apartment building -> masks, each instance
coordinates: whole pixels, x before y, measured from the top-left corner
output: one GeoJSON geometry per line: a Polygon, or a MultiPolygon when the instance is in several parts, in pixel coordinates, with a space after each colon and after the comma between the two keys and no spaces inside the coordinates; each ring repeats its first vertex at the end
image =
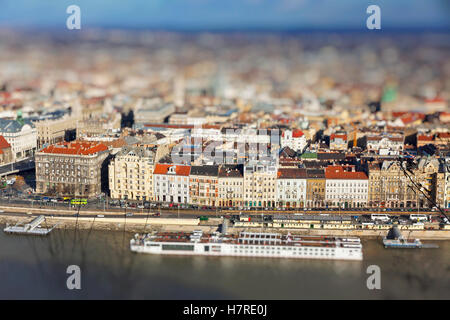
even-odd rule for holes
{"type": "Polygon", "coordinates": [[[6,140],[3,136],[0,136],[0,164],[4,164],[9,163],[13,161],[13,158],[11,146],[6,140]]]}
{"type": "Polygon", "coordinates": [[[348,144],[348,139],[347,134],[343,133],[332,133],[330,137],[330,150],[339,150],[344,151],[342,150],[347,150],[348,144]]]}
{"type": "Polygon", "coordinates": [[[88,118],[77,121],[76,128],[76,135],[77,139],[85,137],[95,137],[104,136],[115,132],[119,132],[121,127],[121,114],[118,112],[113,112],[109,114],[103,114],[88,118]]]}
{"type": "Polygon", "coordinates": [[[131,147],[126,146],[121,149],[110,163],[108,168],[109,174],[109,185],[111,198],[118,199],[124,199],[148,201],[153,200],[153,175],[155,155],[154,150],[150,148],[137,146],[131,147]]]}
{"type": "Polygon", "coordinates": [[[154,200],[160,202],[164,202],[182,204],[186,204],[190,203],[189,192],[189,176],[191,167],[183,165],[161,164],[155,164],[153,175],[154,196],[154,200]]]}
{"type": "Polygon", "coordinates": [[[404,136],[397,134],[398,135],[384,134],[375,133],[366,135],[366,145],[368,153],[374,153],[382,155],[397,155],[403,150],[404,142],[404,136]]]}
{"type": "Polygon", "coordinates": [[[49,145],[64,141],[66,131],[76,129],[76,118],[74,117],[65,116],[60,118],[54,119],[47,119],[34,122],[37,132],[37,148],[40,149],[45,145],[49,145]]]}
{"type": "Polygon", "coordinates": [[[11,146],[13,161],[17,161],[29,157],[33,156],[37,148],[37,131],[35,125],[31,121],[27,119],[22,119],[20,115],[16,120],[6,119],[0,119],[0,135],[2,135],[11,146]]]}
{"type": "Polygon", "coordinates": [[[135,125],[142,125],[150,123],[164,123],[165,119],[175,112],[175,105],[172,103],[165,103],[162,99],[158,98],[152,98],[150,99],[139,99],[135,108],[135,112],[134,117],[135,121],[135,125]]]}
{"type": "Polygon", "coordinates": [[[192,166],[190,172],[189,181],[190,199],[190,203],[194,205],[203,206],[213,206],[213,207],[217,205],[218,191],[218,180],[219,166],[215,165],[204,165],[202,166],[192,166]]]}
{"type": "Polygon", "coordinates": [[[419,134],[418,132],[417,137],[417,146],[418,148],[430,144],[434,145],[435,143],[435,139],[434,135],[430,134],[419,134]]]}
{"type": "Polygon", "coordinates": [[[307,173],[306,169],[298,168],[279,168],[277,176],[277,186],[276,190],[277,198],[277,207],[294,208],[303,208],[306,206],[307,186],[307,173]]]}
{"type": "Polygon", "coordinates": [[[423,198],[423,196],[413,185],[418,181],[414,174],[410,174],[411,179],[406,175],[404,170],[400,167],[403,165],[406,171],[406,164],[401,164],[398,161],[387,160],[380,162],[375,162],[369,165],[368,176],[369,180],[368,185],[368,206],[375,208],[415,208],[419,200],[423,198]]]}
{"type": "Polygon", "coordinates": [[[325,185],[326,183],[324,169],[307,169],[307,183],[306,206],[309,208],[316,208],[325,206],[325,185]]]}
{"type": "Polygon", "coordinates": [[[264,164],[259,163],[255,164],[244,165],[244,205],[248,207],[275,207],[276,203],[276,189],[277,167],[273,164],[264,164]]]}
{"type": "Polygon", "coordinates": [[[295,130],[284,130],[281,135],[280,144],[281,144],[281,148],[288,147],[294,151],[303,152],[307,145],[307,141],[306,136],[302,130],[298,129],[293,129],[295,130]]]}
{"type": "Polygon", "coordinates": [[[328,166],[325,170],[326,185],[325,188],[325,202],[328,207],[355,208],[359,208],[366,207],[368,200],[368,176],[363,172],[359,172],[355,171],[355,166],[348,165],[350,166],[328,166]]]}
{"type": "Polygon", "coordinates": [[[244,201],[244,175],[243,173],[244,169],[243,165],[223,165],[219,167],[218,182],[218,206],[223,207],[243,207],[244,201]]]}
{"type": "Polygon", "coordinates": [[[443,168],[444,174],[444,180],[445,178],[444,187],[444,207],[448,209],[449,207],[450,209],[450,158],[446,158],[445,161],[443,168]]]}
{"type": "Polygon", "coordinates": [[[108,149],[103,143],[91,142],[75,141],[70,143],[66,142],[58,143],[47,147],[36,153],[35,159],[36,163],[36,193],[61,196],[61,195],[87,197],[86,198],[97,196],[101,194],[101,188],[104,177],[102,175],[104,162],[110,153],[108,149]]]}
{"type": "Polygon", "coordinates": [[[414,171],[414,174],[417,180],[421,183],[422,187],[426,190],[429,195],[430,201],[423,196],[419,198],[419,206],[422,207],[432,208],[436,203],[442,206],[444,198],[445,175],[443,169],[443,164],[436,158],[426,157],[422,157],[417,159],[417,166],[414,171]]]}

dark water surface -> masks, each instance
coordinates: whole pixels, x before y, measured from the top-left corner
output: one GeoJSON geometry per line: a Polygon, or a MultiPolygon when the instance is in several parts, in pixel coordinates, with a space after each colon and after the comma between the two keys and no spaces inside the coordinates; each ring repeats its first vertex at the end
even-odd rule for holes
{"type": "Polygon", "coordinates": [[[97,231],[77,231],[76,238],[74,230],[54,230],[48,237],[14,236],[0,232],[0,299],[348,299],[450,299],[450,241],[435,241],[440,245],[440,249],[384,249],[379,240],[363,240],[364,260],[360,262],[218,257],[199,257],[157,256],[131,253],[128,248],[128,241],[133,235],[129,233],[97,231]],[[81,290],[68,290],[66,286],[66,268],[70,265],[78,265],[81,269],[81,290]],[[366,284],[368,266],[374,264],[381,268],[381,290],[368,290],[366,284]]]}

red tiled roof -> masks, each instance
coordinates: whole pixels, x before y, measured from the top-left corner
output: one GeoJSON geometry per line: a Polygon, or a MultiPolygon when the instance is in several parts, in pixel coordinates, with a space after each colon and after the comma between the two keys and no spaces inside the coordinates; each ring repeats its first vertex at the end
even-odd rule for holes
{"type": "Polygon", "coordinates": [[[336,138],[340,138],[346,141],[347,139],[347,135],[345,134],[331,134],[330,139],[330,140],[334,140],[336,138]]]}
{"type": "Polygon", "coordinates": [[[344,168],[341,166],[328,166],[325,170],[325,178],[328,179],[347,179],[351,180],[360,179],[368,179],[367,175],[363,172],[354,172],[344,171],[344,168]]]}
{"type": "Polygon", "coordinates": [[[157,164],[155,165],[154,174],[167,174],[167,173],[169,170],[169,168],[174,166],[176,167],[175,169],[176,175],[183,176],[189,176],[190,172],[190,166],[177,165],[169,164],[157,164]]]}
{"type": "Polygon", "coordinates": [[[293,119],[285,118],[280,118],[279,121],[280,123],[287,124],[293,121],[291,120],[293,119]]]}
{"type": "Polygon", "coordinates": [[[302,131],[298,129],[296,129],[295,131],[294,129],[292,136],[295,138],[302,137],[304,135],[303,131],[302,131]]]}
{"type": "MultiPolygon", "coordinates": [[[[302,137],[305,134],[299,129],[295,129],[294,131],[293,129],[292,136],[294,138],[302,137]]],[[[282,132],[282,137],[286,136],[285,135],[285,133],[283,130],[282,132]]]]}
{"type": "Polygon", "coordinates": [[[0,96],[1,96],[5,99],[9,99],[11,97],[11,93],[7,92],[0,92],[0,96]]]}
{"type": "Polygon", "coordinates": [[[100,152],[108,150],[108,147],[102,143],[95,142],[76,141],[72,142],[65,142],[51,145],[41,150],[41,152],[53,154],[62,154],[83,155],[91,155],[100,152]]]}
{"type": "Polygon", "coordinates": [[[434,139],[435,138],[431,135],[418,135],[417,138],[417,140],[426,141],[433,141],[434,139]]]}
{"type": "Polygon", "coordinates": [[[446,101],[442,98],[440,97],[436,97],[431,99],[426,99],[425,102],[428,103],[441,103],[446,101]]]}
{"type": "Polygon", "coordinates": [[[12,146],[6,141],[6,140],[3,136],[0,135],[0,149],[8,148],[12,146]]]}
{"type": "Polygon", "coordinates": [[[300,168],[280,168],[277,173],[277,177],[280,179],[306,179],[307,177],[307,173],[306,169],[300,168]]]}
{"type": "Polygon", "coordinates": [[[416,112],[393,112],[392,115],[395,119],[396,118],[400,117],[400,119],[405,125],[412,122],[425,119],[425,114],[416,112]]]}
{"type": "Polygon", "coordinates": [[[405,115],[409,114],[408,112],[404,111],[400,111],[398,112],[392,112],[392,116],[395,118],[404,116],[405,115]]]}
{"type": "Polygon", "coordinates": [[[450,138],[450,133],[446,132],[441,132],[437,134],[440,139],[442,139],[442,138],[446,139],[450,138]]]}
{"type": "Polygon", "coordinates": [[[11,104],[21,104],[22,102],[22,100],[18,99],[5,99],[2,101],[0,101],[0,104],[4,105],[11,104]]]}

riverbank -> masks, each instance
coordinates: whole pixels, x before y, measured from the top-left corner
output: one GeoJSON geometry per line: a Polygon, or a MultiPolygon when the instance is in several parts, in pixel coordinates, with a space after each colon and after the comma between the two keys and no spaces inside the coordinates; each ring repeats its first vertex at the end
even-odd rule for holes
{"type": "MultiPolygon", "coordinates": [[[[110,231],[142,232],[159,231],[171,231],[190,232],[194,230],[201,230],[208,233],[216,231],[222,222],[222,219],[216,218],[211,218],[207,222],[194,218],[129,217],[112,218],[107,216],[103,217],[49,217],[47,216],[43,225],[45,227],[50,227],[56,225],[56,229],[88,229],[110,231]]],[[[383,237],[387,234],[388,230],[369,230],[341,229],[337,230],[323,229],[305,229],[273,228],[246,228],[229,226],[226,232],[233,233],[238,233],[245,230],[250,230],[272,232],[291,232],[292,234],[313,235],[322,235],[346,237],[379,238],[383,237]]],[[[412,230],[404,232],[405,238],[417,238],[425,240],[450,240],[450,230],[412,230]]],[[[0,216],[0,223],[7,224],[25,223],[32,220],[32,216],[17,216],[4,214],[0,216]]]]}

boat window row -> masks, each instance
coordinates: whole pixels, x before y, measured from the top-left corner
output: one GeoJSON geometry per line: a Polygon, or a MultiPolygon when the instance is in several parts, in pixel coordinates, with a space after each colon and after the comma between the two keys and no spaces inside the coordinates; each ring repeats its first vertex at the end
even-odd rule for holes
{"type": "Polygon", "coordinates": [[[326,254],[330,253],[334,256],[334,250],[330,248],[321,248],[299,247],[276,247],[256,246],[241,246],[237,247],[234,247],[233,250],[234,253],[242,253],[246,252],[253,253],[281,253],[282,251],[286,253],[289,252],[293,252],[294,254],[298,252],[311,252],[316,254],[320,253],[321,254],[325,253],[326,254]]]}

